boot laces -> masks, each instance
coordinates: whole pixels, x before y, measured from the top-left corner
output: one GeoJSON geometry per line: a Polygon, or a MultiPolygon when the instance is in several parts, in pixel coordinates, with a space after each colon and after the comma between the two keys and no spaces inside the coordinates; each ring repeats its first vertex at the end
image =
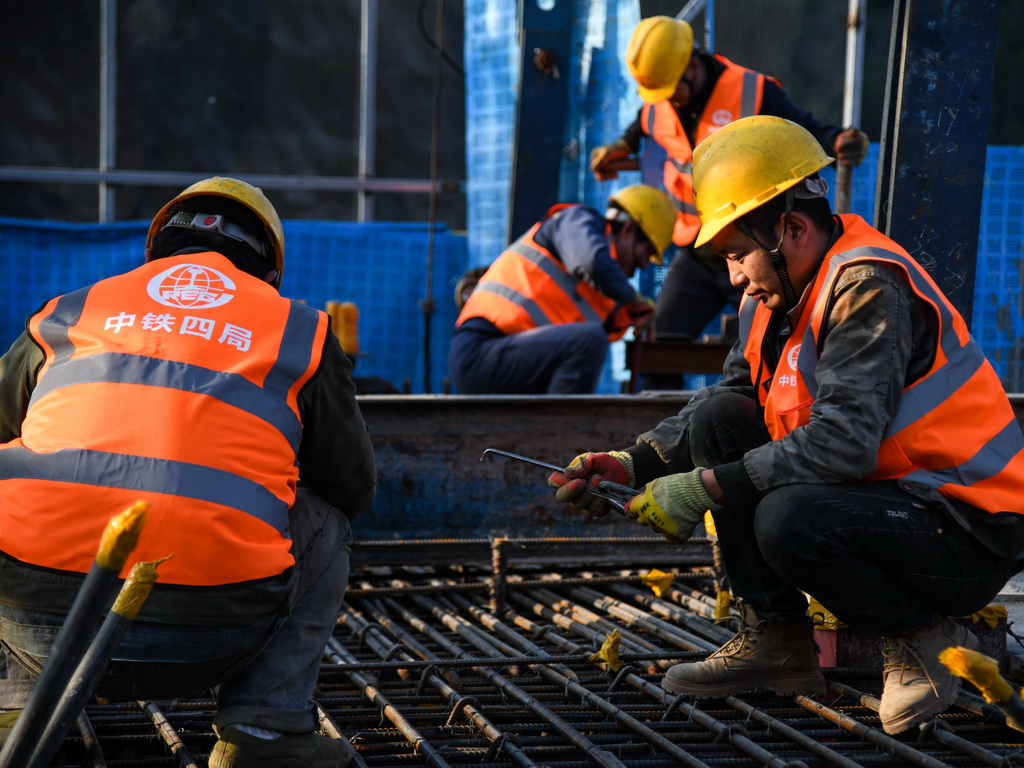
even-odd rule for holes
{"type": "Polygon", "coordinates": [[[899,673],[901,683],[905,674],[917,672],[920,676],[926,679],[934,691],[938,694],[938,689],[923,658],[916,638],[888,637],[884,639],[883,652],[883,679],[887,679],[890,673],[899,673]]]}
{"type": "Polygon", "coordinates": [[[741,625],[736,635],[728,641],[719,649],[708,658],[738,655],[748,647],[756,644],[753,640],[754,636],[762,632],[760,627],[763,622],[759,622],[755,625],[741,624],[741,625]]]}

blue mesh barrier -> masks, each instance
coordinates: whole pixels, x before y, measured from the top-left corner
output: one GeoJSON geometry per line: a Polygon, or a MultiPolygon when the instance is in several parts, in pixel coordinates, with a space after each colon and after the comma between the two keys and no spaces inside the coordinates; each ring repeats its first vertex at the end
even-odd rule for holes
{"type": "MultiPolygon", "coordinates": [[[[358,376],[384,378],[400,390],[406,378],[413,393],[425,392],[424,316],[421,302],[425,299],[430,230],[426,224],[359,224],[342,222],[286,221],[284,225],[287,253],[281,294],[322,309],[328,300],[355,302],[359,308],[360,357],[354,370],[358,376]]],[[[5,349],[24,328],[25,319],[49,298],[130,269],[141,264],[147,226],[143,221],[119,224],[68,224],[0,218],[0,261],[8,278],[0,323],[5,349]]],[[[435,307],[430,330],[430,392],[440,392],[447,373],[447,349],[457,313],[453,297],[455,283],[466,267],[466,238],[439,227],[434,233],[432,293],[435,307]]]]}

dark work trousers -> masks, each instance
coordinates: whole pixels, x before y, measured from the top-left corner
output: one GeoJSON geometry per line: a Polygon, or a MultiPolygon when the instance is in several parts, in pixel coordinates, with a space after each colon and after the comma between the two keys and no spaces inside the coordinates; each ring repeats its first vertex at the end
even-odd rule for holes
{"type": "MultiPolygon", "coordinates": [[[[729,505],[713,513],[723,564],[735,596],[753,607],[762,619],[786,623],[806,614],[808,593],[842,621],[859,630],[887,636],[934,624],[936,616],[965,616],[986,606],[1017,570],[1016,561],[992,554],[950,516],[943,503],[923,500],[902,490],[896,481],[793,485],[772,490],[754,505],[729,505]]],[[[711,397],[697,408],[690,429],[690,452],[695,465],[709,467],[737,460],[747,451],[770,440],[753,400],[738,395],[724,394],[711,397]]]]}
{"type": "Polygon", "coordinates": [[[707,325],[721,312],[728,307],[737,312],[742,296],[742,289],[733,286],[730,282],[727,269],[717,269],[709,266],[695,255],[691,247],[680,247],[675,251],[657,297],[654,327],[656,334],[683,334],[694,339],[700,338],[707,325]]]}
{"type": "Polygon", "coordinates": [[[473,329],[459,329],[453,336],[449,352],[449,374],[456,389],[463,394],[592,394],[596,389],[609,347],[609,339],[603,327],[596,323],[570,323],[544,326],[509,335],[495,335],[473,329]]]}

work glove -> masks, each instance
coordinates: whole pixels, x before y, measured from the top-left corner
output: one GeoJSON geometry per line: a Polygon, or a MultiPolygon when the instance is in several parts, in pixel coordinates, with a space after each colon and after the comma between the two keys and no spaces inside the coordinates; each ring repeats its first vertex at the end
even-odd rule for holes
{"type": "Polygon", "coordinates": [[[648,483],[640,494],[629,501],[624,509],[627,516],[661,533],[668,539],[683,541],[689,539],[696,525],[702,521],[706,511],[717,511],[722,507],[712,500],[701,482],[700,474],[705,468],[699,467],[690,472],[666,476],[648,483]]]}
{"type": "Polygon", "coordinates": [[[849,128],[840,132],[836,137],[833,151],[841,164],[851,166],[858,166],[866,157],[869,143],[867,135],[862,131],[856,128],[849,128]]]}
{"type": "Polygon", "coordinates": [[[638,167],[637,161],[630,161],[630,157],[634,152],[626,140],[621,137],[611,144],[599,146],[592,150],[590,157],[590,170],[598,181],[605,181],[618,178],[618,170],[630,170],[638,167]]]}
{"type": "Polygon", "coordinates": [[[632,486],[635,477],[632,457],[627,453],[619,451],[611,451],[606,453],[584,453],[578,456],[560,473],[552,473],[548,479],[549,486],[557,488],[556,499],[561,502],[569,504],[593,516],[602,517],[612,508],[607,500],[588,491],[588,486],[596,487],[601,480],[607,480],[621,485],[632,486]]]}
{"type": "Polygon", "coordinates": [[[654,319],[656,306],[654,300],[638,293],[634,301],[624,304],[623,307],[630,318],[631,324],[637,334],[650,326],[654,319]]]}

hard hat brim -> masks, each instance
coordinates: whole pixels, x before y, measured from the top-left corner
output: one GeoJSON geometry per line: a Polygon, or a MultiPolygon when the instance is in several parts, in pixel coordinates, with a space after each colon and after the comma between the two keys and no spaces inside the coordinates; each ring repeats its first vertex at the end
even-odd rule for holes
{"type": "Polygon", "coordinates": [[[638,85],[637,90],[641,98],[645,103],[654,104],[668,99],[675,93],[677,86],[668,86],[653,89],[638,85]]]}

